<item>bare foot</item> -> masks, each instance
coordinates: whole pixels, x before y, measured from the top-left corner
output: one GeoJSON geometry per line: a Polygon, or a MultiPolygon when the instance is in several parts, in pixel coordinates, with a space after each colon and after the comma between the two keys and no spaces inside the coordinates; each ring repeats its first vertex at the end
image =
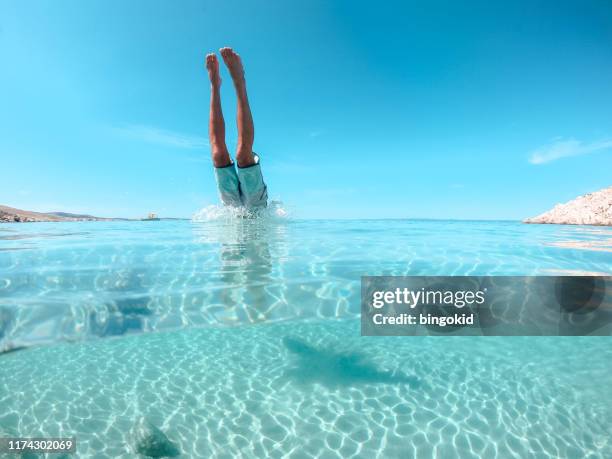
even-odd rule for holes
{"type": "Polygon", "coordinates": [[[239,55],[233,51],[233,49],[228,47],[220,48],[220,52],[233,80],[235,85],[244,85],[244,71],[241,59],[239,55]]]}
{"type": "Polygon", "coordinates": [[[213,86],[218,87],[221,85],[221,80],[219,72],[219,63],[215,53],[211,53],[206,55],[206,67],[208,71],[210,80],[213,86]]]}

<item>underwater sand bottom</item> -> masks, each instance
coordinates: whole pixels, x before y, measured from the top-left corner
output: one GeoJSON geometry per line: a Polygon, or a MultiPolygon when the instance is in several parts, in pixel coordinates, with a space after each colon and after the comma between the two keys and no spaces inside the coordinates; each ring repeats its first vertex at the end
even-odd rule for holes
{"type": "Polygon", "coordinates": [[[11,435],[57,437],[77,436],[78,457],[121,458],[136,457],[130,432],[143,417],[162,430],[186,457],[289,457],[293,458],[408,457],[612,457],[612,378],[609,365],[612,359],[608,338],[496,338],[478,337],[360,338],[357,320],[301,323],[290,323],[219,329],[195,329],[28,349],[0,356],[0,431],[11,435]]]}

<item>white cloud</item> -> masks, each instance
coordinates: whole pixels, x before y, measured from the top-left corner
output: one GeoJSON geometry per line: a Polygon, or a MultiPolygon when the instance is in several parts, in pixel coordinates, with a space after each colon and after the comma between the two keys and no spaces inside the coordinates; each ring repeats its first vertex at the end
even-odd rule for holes
{"type": "Polygon", "coordinates": [[[193,135],[162,129],[156,127],[144,125],[130,125],[125,127],[116,127],[112,129],[120,134],[134,139],[165,146],[188,149],[199,149],[208,146],[208,141],[204,137],[193,135]]]}
{"type": "Polygon", "coordinates": [[[532,153],[529,158],[529,162],[536,165],[548,163],[562,158],[587,154],[596,152],[612,148],[612,140],[608,140],[586,143],[573,139],[567,140],[559,140],[539,148],[532,153]]]}

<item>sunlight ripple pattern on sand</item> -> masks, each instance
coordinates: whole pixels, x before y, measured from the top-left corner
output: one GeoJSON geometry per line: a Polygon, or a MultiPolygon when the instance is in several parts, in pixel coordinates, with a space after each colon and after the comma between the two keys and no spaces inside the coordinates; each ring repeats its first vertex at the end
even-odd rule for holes
{"type": "Polygon", "coordinates": [[[611,349],[607,338],[475,338],[360,338],[357,320],[317,323],[287,323],[217,329],[195,329],[30,349],[2,356],[3,376],[0,393],[0,430],[26,436],[77,435],[79,457],[110,458],[135,458],[130,430],[143,417],[163,431],[185,457],[356,458],[452,457],[473,458],[539,457],[544,458],[606,458],[612,456],[611,349]],[[309,357],[313,352],[317,356],[314,368],[309,357]]]}

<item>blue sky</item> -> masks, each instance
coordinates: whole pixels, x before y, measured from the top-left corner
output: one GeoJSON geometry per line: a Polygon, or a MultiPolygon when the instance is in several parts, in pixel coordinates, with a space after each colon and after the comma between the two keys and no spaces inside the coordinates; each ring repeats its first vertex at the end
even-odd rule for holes
{"type": "MultiPolygon", "coordinates": [[[[197,209],[217,201],[207,137],[209,87],[203,64],[205,52],[233,45],[243,57],[256,129],[255,150],[262,155],[262,167],[272,197],[284,201],[299,218],[374,218],[393,217],[518,219],[542,212],[556,203],[612,184],[612,3],[608,1],[416,2],[298,1],[34,1],[0,0],[0,138],[1,170],[0,203],[31,210],[88,212],[96,215],[138,217],[155,210],[162,216],[191,216],[197,209]]],[[[235,147],[235,98],[224,68],[222,94],[230,148],[235,147]]]]}

